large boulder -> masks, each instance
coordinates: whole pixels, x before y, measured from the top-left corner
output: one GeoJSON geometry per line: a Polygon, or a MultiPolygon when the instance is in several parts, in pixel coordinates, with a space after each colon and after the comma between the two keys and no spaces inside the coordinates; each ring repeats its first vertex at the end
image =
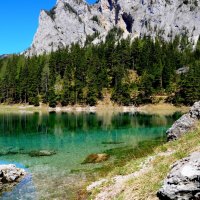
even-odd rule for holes
{"type": "Polygon", "coordinates": [[[184,115],[174,123],[172,127],[166,132],[168,141],[175,140],[181,137],[181,136],[189,131],[196,126],[197,123],[200,118],[200,101],[194,104],[188,113],[184,115]]]}
{"type": "Polygon", "coordinates": [[[24,169],[20,169],[15,166],[16,165],[0,165],[0,191],[1,191],[6,188],[10,188],[15,185],[15,184],[19,182],[20,179],[24,177],[26,173],[24,169]]]}
{"type": "Polygon", "coordinates": [[[160,200],[190,200],[188,199],[195,200],[199,200],[200,198],[200,152],[195,152],[190,155],[190,156],[178,161],[173,165],[171,170],[167,177],[164,181],[162,188],[158,191],[157,196],[158,196],[160,200]]]}

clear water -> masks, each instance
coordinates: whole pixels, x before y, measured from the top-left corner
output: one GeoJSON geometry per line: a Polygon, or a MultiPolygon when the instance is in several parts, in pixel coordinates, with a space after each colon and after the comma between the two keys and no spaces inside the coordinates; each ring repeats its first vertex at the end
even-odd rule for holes
{"type": "Polygon", "coordinates": [[[124,113],[99,115],[91,113],[82,113],[76,114],[62,113],[58,114],[54,113],[43,114],[39,113],[28,113],[18,114],[6,113],[0,115],[0,164],[5,163],[15,163],[19,167],[23,167],[31,174],[24,180],[12,191],[8,193],[4,193],[1,199],[56,199],[70,199],[73,195],[73,188],[80,186],[86,179],[84,173],[74,174],[70,174],[71,170],[82,169],[88,169],[101,166],[103,164],[93,164],[81,165],[81,163],[90,153],[100,153],[109,149],[128,146],[133,148],[140,142],[146,140],[150,141],[159,138],[164,139],[166,130],[181,114],[175,114],[171,116],[164,116],[124,113]],[[30,157],[27,153],[33,150],[50,150],[56,151],[55,155],[48,157],[30,157]],[[105,144],[105,142],[119,142],[119,144],[105,144]]]}

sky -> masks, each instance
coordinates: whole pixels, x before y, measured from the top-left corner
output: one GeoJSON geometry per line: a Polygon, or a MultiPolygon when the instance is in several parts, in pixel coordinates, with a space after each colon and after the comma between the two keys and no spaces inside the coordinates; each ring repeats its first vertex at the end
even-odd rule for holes
{"type": "MultiPolygon", "coordinates": [[[[0,13],[0,28],[1,26],[0,33],[0,55],[4,54],[17,53],[21,52],[28,48],[31,44],[35,33],[37,29],[40,10],[43,9],[49,10],[56,4],[56,0],[2,0],[0,3],[1,10],[0,13]]],[[[91,4],[95,2],[95,0],[86,0],[91,4]]]]}

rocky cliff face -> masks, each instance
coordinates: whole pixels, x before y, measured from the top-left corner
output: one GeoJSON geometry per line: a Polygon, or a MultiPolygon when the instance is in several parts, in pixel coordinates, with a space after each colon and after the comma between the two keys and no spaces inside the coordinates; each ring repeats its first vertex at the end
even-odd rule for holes
{"type": "Polygon", "coordinates": [[[200,119],[200,101],[199,101],[195,103],[190,110],[189,113],[188,113],[184,115],[173,124],[171,128],[166,131],[168,141],[170,141],[175,140],[179,138],[184,134],[185,134],[189,131],[194,128],[196,128],[196,126],[200,119]]]}
{"type": "Polygon", "coordinates": [[[90,6],[83,0],[57,0],[55,7],[49,11],[42,10],[39,19],[39,27],[34,37],[32,45],[26,52],[27,55],[43,54],[42,53],[54,51],[67,45],[78,42],[82,45],[84,44],[88,35],[93,35],[98,32],[98,38],[94,39],[94,43],[104,39],[109,30],[116,26],[124,30],[123,38],[129,35],[133,38],[151,34],[151,37],[158,35],[162,36],[165,40],[169,40],[176,35],[186,35],[195,43],[199,37],[200,31],[200,3],[196,0],[117,0],[100,0],[95,4],[90,6]]]}

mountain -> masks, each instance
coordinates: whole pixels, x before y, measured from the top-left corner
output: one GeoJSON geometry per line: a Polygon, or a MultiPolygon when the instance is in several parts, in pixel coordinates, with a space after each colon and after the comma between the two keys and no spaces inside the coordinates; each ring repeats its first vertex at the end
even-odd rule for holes
{"type": "Polygon", "coordinates": [[[50,52],[77,42],[83,45],[89,35],[94,40],[93,43],[97,43],[105,38],[109,30],[116,26],[124,31],[123,36],[124,38],[128,36],[132,38],[141,37],[145,35],[149,35],[152,37],[161,36],[164,40],[169,40],[177,35],[186,35],[194,45],[197,41],[200,33],[200,6],[198,0],[100,0],[93,5],[89,5],[83,0],[57,0],[56,5],[50,11],[42,10],[39,19],[39,26],[35,35],[31,47],[24,53],[27,55],[37,55],[50,52]]]}
{"type": "Polygon", "coordinates": [[[1,56],[0,54],[0,59],[1,59],[5,58],[9,56],[8,54],[2,54],[1,56]]]}

